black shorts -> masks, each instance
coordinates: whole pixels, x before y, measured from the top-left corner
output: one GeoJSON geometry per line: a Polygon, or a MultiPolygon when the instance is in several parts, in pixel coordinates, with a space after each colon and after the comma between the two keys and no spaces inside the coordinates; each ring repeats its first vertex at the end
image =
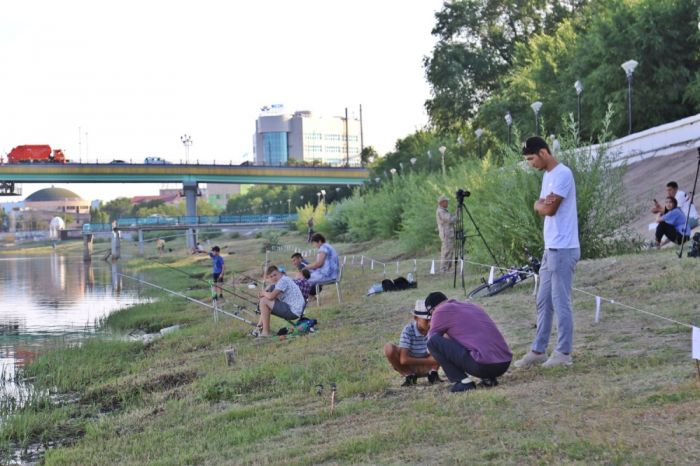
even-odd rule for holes
{"type": "Polygon", "coordinates": [[[214,283],[223,283],[224,280],[223,279],[222,272],[214,272],[213,275],[213,279],[214,283]]]}

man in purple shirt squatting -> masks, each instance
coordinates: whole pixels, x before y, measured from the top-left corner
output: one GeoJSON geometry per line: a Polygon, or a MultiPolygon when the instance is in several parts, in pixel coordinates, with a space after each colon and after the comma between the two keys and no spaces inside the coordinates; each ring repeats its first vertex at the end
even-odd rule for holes
{"type": "Polygon", "coordinates": [[[450,381],[454,383],[450,390],[452,392],[460,392],[475,389],[476,385],[469,376],[474,376],[482,379],[482,386],[490,387],[498,385],[497,378],[506,372],[512,360],[512,354],[504,338],[493,321],[481,307],[472,303],[449,300],[442,292],[431,292],[425,300],[426,310],[431,314],[430,327],[428,334],[428,349],[433,358],[439,362],[450,381]]]}

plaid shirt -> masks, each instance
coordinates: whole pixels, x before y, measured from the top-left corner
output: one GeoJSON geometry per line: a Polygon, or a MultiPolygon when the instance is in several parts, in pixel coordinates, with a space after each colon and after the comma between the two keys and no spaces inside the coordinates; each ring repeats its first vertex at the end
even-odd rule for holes
{"type": "Polygon", "coordinates": [[[298,286],[304,299],[307,300],[309,296],[312,286],[309,282],[309,281],[303,278],[299,279],[293,279],[294,283],[298,286]]]}

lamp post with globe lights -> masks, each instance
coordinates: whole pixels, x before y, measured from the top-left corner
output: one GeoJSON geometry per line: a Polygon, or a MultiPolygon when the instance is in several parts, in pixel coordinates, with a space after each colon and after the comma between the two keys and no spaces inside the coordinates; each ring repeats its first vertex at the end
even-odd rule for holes
{"type": "Polygon", "coordinates": [[[631,134],[632,130],[632,85],[633,75],[635,70],[638,65],[638,62],[632,59],[625,62],[621,65],[626,74],[628,85],[628,134],[631,134]]]}
{"type": "Polygon", "coordinates": [[[577,97],[577,118],[578,130],[580,134],[581,128],[581,95],[584,89],[582,82],[578,79],[574,84],[575,89],[577,97]]]}
{"type": "Polygon", "coordinates": [[[508,144],[510,147],[511,143],[512,129],[513,119],[511,114],[509,110],[504,117],[505,120],[508,128],[508,144]]]}
{"type": "Polygon", "coordinates": [[[189,150],[190,146],[194,143],[190,135],[184,134],[180,138],[185,148],[185,158],[186,164],[189,164],[189,150]]]}
{"type": "Polygon", "coordinates": [[[539,101],[536,101],[530,105],[534,113],[535,117],[535,134],[539,136],[539,113],[541,108],[543,104],[539,101]]]}
{"type": "Polygon", "coordinates": [[[442,170],[443,176],[446,176],[446,168],[445,164],[444,155],[446,151],[446,147],[444,146],[440,146],[439,149],[438,149],[441,155],[441,160],[442,170]]]}
{"type": "Polygon", "coordinates": [[[479,129],[475,130],[475,134],[477,139],[478,153],[479,158],[483,157],[482,156],[481,143],[481,138],[483,134],[484,130],[481,128],[477,128],[479,129]]]}

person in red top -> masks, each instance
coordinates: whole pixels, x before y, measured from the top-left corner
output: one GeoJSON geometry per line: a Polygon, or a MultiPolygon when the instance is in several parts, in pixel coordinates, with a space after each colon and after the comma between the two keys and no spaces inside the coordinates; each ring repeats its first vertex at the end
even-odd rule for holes
{"type": "Polygon", "coordinates": [[[431,313],[430,329],[428,333],[428,349],[433,358],[439,362],[450,381],[454,383],[450,392],[460,392],[476,388],[475,383],[470,379],[470,375],[480,378],[484,386],[488,387],[498,385],[497,378],[506,372],[512,360],[512,353],[505,340],[493,321],[481,307],[473,303],[450,300],[441,292],[431,292],[425,300],[426,309],[431,313]]]}

